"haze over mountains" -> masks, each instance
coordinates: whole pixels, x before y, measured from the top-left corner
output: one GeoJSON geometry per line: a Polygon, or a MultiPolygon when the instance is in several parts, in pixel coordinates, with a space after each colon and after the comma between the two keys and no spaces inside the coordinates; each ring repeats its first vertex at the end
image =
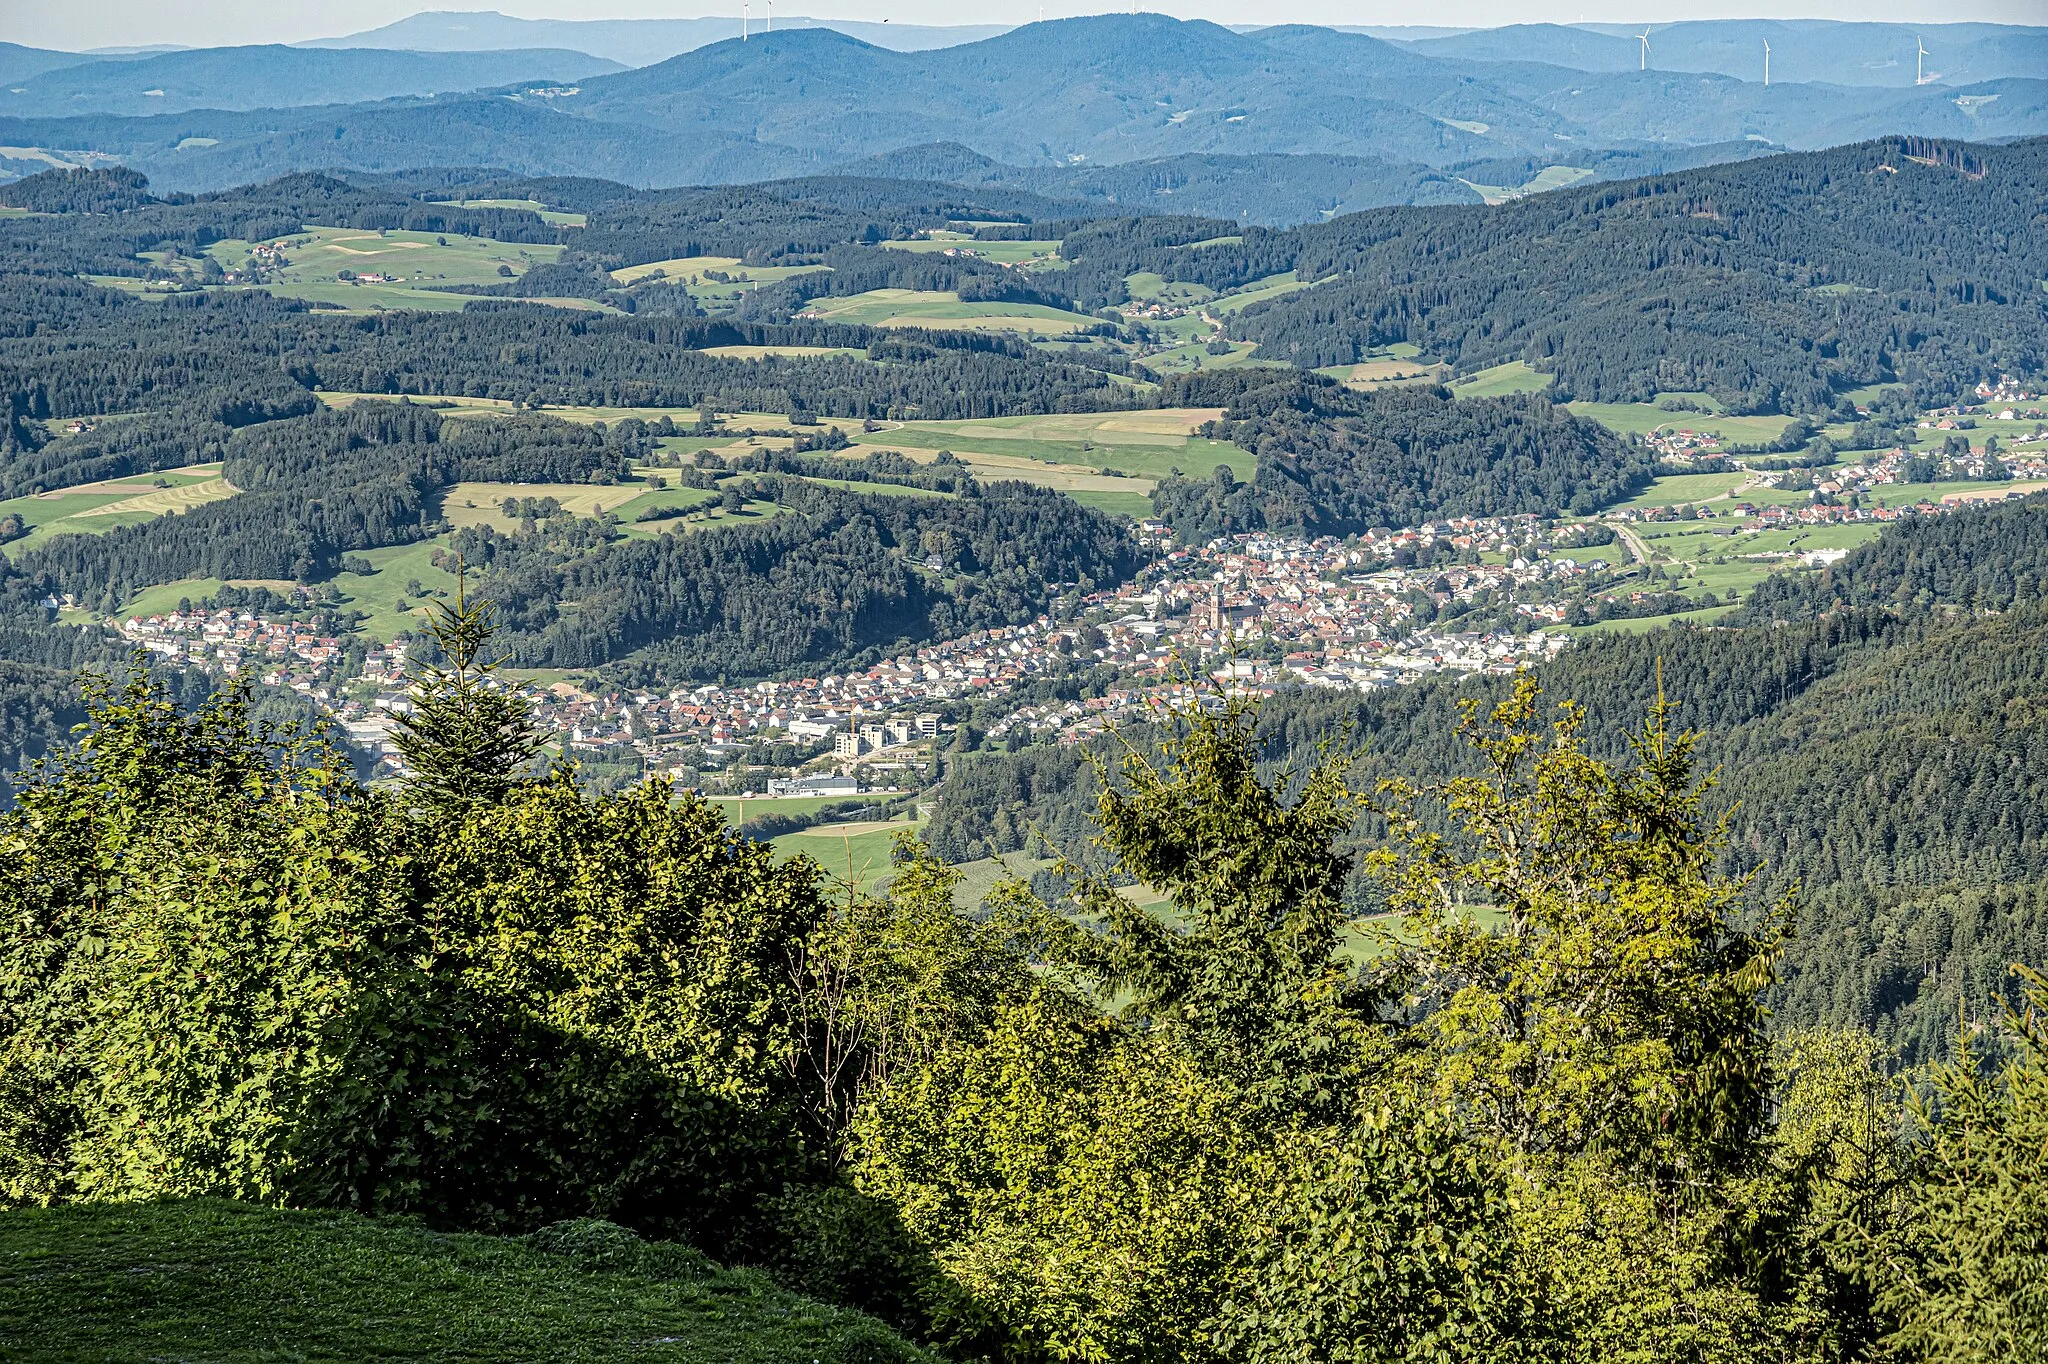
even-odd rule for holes
{"type": "MultiPolygon", "coordinates": [[[[1649,26],[1656,68],[1761,80],[1761,43],[1772,43],[1775,80],[1913,87],[1917,42],[1927,45],[1932,56],[1924,72],[1949,85],[2048,71],[2048,32],[2012,25],[1845,23],[1815,20],[1713,20],[1649,26]]],[[[368,31],[299,44],[306,47],[407,49],[417,51],[571,48],[636,67],[735,36],[738,17],[578,21],[522,19],[493,12],[433,11],[368,31]]],[[[1466,30],[1407,26],[1332,26],[1340,30],[1401,42],[1428,56],[1487,61],[1537,62],[1587,71],[1638,70],[1640,26],[1520,24],[1491,29],[1466,30]]],[[[1007,25],[926,26],[781,16],[776,28],[826,27],[880,47],[909,52],[979,41],[1010,31],[1007,25]]]]}
{"type": "MultiPolygon", "coordinates": [[[[672,19],[567,20],[518,18],[493,12],[434,11],[421,13],[373,30],[298,44],[310,48],[402,49],[416,51],[478,51],[502,49],[568,47],[630,66],[645,65],[739,35],[739,16],[672,19]]],[[[773,19],[774,30],[826,27],[879,47],[911,52],[991,38],[1009,30],[1007,25],[930,26],[782,15],[773,19]]],[[[753,31],[764,32],[764,18],[755,15],[753,31]]]]}
{"type": "Polygon", "coordinates": [[[590,174],[641,186],[747,182],[828,171],[946,143],[968,150],[967,184],[997,179],[1059,197],[1166,200],[1190,185],[1209,184],[1198,211],[1279,221],[1377,204],[1471,199],[1474,184],[1515,189],[1549,167],[1605,175],[1726,158],[1750,147],[1814,148],[1895,133],[1991,140],[2048,131],[2048,30],[1973,24],[1933,29],[1937,79],[1913,85],[1907,29],[1889,25],[1685,23],[1652,32],[1652,70],[1640,71],[1640,43],[1597,29],[1539,25],[1396,40],[1303,25],[1247,31],[1147,14],[1056,20],[940,47],[950,28],[890,34],[888,47],[803,19],[648,62],[647,57],[728,21],[536,22],[491,15],[424,14],[372,33],[311,46],[209,49],[113,60],[0,48],[0,170],[15,176],[57,164],[131,163],[164,189],[206,190],[312,167],[381,172],[425,165],[496,166],[524,175],[590,174]],[[1339,157],[1345,162],[1288,168],[1292,190],[1235,205],[1247,169],[1215,160],[1275,155],[1339,157]],[[1023,173],[1163,161],[1176,167],[1141,184],[1124,175],[1026,185],[1023,173]],[[1775,65],[1770,86],[1716,69],[1739,69],[1769,36],[1775,65]],[[473,40],[483,51],[399,51],[400,42],[438,47],[473,40]]]}
{"type": "Polygon", "coordinates": [[[261,108],[340,104],[472,90],[518,82],[579,79],[625,70],[619,62],[563,48],[457,52],[378,51],[363,49],[319,50],[270,45],[254,47],[198,49],[125,60],[95,61],[16,76],[0,93],[0,114],[16,116],[65,116],[83,113],[146,116],[198,109],[248,110],[261,108]]]}

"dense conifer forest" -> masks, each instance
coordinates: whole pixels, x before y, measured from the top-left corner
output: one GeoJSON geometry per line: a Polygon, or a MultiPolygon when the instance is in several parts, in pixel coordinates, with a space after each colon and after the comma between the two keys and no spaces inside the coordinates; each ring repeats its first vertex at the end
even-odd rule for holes
{"type": "Polygon", "coordinates": [[[1250,484],[1239,484],[1225,467],[1208,479],[1164,479],[1154,497],[1156,507],[1184,543],[1250,530],[1343,535],[1378,527],[1414,526],[1439,517],[1583,514],[1624,499],[1651,480],[1655,456],[1537,395],[1457,401],[1443,388],[1354,391],[1316,377],[1255,368],[1181,384],[1176,392],[1229,405],[1208,431],[1258,454],[1257,472],[1250,484]]]}
{"type": "Polygon", "coordinates": [[[1361,361],[1370,351],[1404,341],[1468,369],[1519,359],[1553,375],[1559,397],[1643,401],[1659,392],[1708,391],[1736,411],[1827,411],[1839,389],[1895,380],[1946,393],[1996,373],[2038,371],[2045,325],[2038,187],[2048,175],[2048,140],[2036,139],[1998,148],[1897,139],[1530,197],[1498,208],[1388,208],[1279,232],[1205,220],[1144,219],[1087,229],[1062,244],[1077,260],[1064,284],[1085,299],[1119,297],[1125,275],[1137,270],[1220,288],[1288,272],[1321,285],[1248,307],[1232,321],[1232,334],[1260,343],[1260,356],[1313,367],[1361,361]]]}

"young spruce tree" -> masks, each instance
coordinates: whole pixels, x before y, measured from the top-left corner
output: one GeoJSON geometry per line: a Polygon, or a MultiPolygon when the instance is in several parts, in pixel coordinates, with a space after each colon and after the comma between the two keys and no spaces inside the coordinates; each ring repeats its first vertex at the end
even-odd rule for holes
{"type": "Polygon", "coordinates": [[[415,672],[410,713],[401,717],[394,740],[407,765],[410,791],[432,806],[491,804],[502,800],[543,743],[524,698],[494,683],[498,661],[485,653],[497,626],[490,601],[467,598],[466,575],[458,569],[458,589],[453,608],[439,602],[430,607],[428,627],[444,658],[415,672]]]}

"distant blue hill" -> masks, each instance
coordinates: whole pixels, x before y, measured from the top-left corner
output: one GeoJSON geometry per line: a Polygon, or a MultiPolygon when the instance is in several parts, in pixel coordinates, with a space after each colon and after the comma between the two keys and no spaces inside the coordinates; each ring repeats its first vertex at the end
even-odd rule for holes
{"type": "MultiPolygon", "coordinates": [[[[740,20],[733,16],[681,19],[631,19],[575,20],[517,18],[494,12],[438,11],[417,14],[377,29],[298,44],[310,48],[377,48],[419,51],[479,51],[512,48],[570,48],[636,67],[651,64],[693,49],[738,36],[740,20]]],[[[1008,25],[930,26],[781,15],[772,22],[776,32],[822,26],[877,46],[905,52],[979,41],[1007,31],[1008,25]]],[[[767,15],[754,14],[753,32],[767,32],[767,15]]]]}
{"type": "Polygon", "coordinates": [[[161,189],[214,189],[304,168],[391,172],[422,166],[486,165],[529,176],[595,176],[639,187],[746,182],[808,174],[935,144],[955,144],[1004,168],[1096,172],[1055,188],[1060,195],[1170,207],[1176,194],[1206,213],[1286,222],[1350,208],[1458,198],[1468,164],[1574,167],[1598,175],[1614,155],[1699,165],[1689,148],[1721,160],[1746,147],[1816,148],[1899,133],[1993,140],[2048,132],[2048,79],[2010,76],[1964,85],[1887,86],[1744,80],[1713,72],[1581,70],[1544,62],[1429,55],[1428,46],[1296,24],[1249,31],[1140,13],[1030,24],[981,41],[914,52],[879,47],[827,28],[789,29],[718,42],[638,68],[586,75],[595,59],[543,52],[425,53],[338,49],[212,49],[43,72],[0,100],[0,144],[62,159],[107,155],[142,168],[161,189]],[[241,78],[271,62],[295,77],[241,78]],[[1247,157],[1336,157],[1263,166],[1247,157]],[[1170,170],[1109,172],[1136,163],[1172,164],[1170,170]],[[173,116],[149,114],[174,98],[189,105],[173,116]]]}
{"type": "Polygon", "coordinates": [[[466,91],[524,81],[574,81],[623,69],[619,63],[570,50],[529,50],[462,53],[421,53],[357,50],[314,50],[267,45],[187,50],[140,58],[84,59],[14,77],[0,88],[0,116],[45,117],[79,114],[154,115],[200,108],[234,110],[358,103],[404,96],[466,91]]]}
{"type": "Polygon", "coordinates": [[[1642,63],[1639,33],[1649,30],[1651,68],[1664,71],[1719,74],[1761,83],[1765,42],[1770,43],[1772,83],[1820,82],[1834,85],[1912,87],[1919,76],[1954,87],[2007,77],[2048,77],[2048,28],[1981,23],[1916,25],[1815,20],[1709,20],[1647,26],[1524,24],[1421,39],[1407,44],[1414,52],[1436,57],[1497,62],[1536,62],[1595,72],[1635,71],[1642,63]],[[1924,66],[1916,66],[1917,47],[1923,43],[1929,51],[1924,66]]]}

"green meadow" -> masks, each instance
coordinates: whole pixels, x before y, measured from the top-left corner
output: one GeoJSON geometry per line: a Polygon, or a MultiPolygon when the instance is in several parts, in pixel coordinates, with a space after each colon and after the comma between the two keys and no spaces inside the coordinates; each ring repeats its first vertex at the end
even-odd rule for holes
{"type": "Polygon", "coordinates": [[[1025,333],[1062,333],[1094,325],[1096,319],[1045,305],[1008,302],[962,302],[953,291],[924,291],[889,288],[843,297],[813,298],[800,316],[844,323],[880,327],[924,327],[957,330],[998,330],[1025,333]]]}
{"type": "Polygon", "coordinates": [[[1067,268],[1068,262],[1058,258],[1058,240],[981,241],[959,234],[933,232],[928,239],[877,242],[882,248],[935,255],[950,250],[965,250],[990,261],[1015,266],[1028,266],[1035,270],[1067,268]]]}
{"type": "Polygon", "coordinates": [[[1540,391],[1549,386],[1550,376],[1535,370],[1522,361],[1514,361],[1478,371],[1451,384],[1454,394],[1463,398],[1496,397],[1515,393],[1540,391]]]}
{"type": "MultiPolygon", "coordinates": [[[[267,272],[267,282],[260,286],[279,296],[333,304],[350,311],[410,309],[459,310],[474,296],[442,291],[499,284],[523,274],[534,265],[555,261],[565,249],[558,245],[500,243],[491,239],[403,231],[311,227],[261,244],[281,248],[289,264],[267,272]],[[378,282],[340,279],[342,272],[392,277],[378,282]]],[[[256,243],[228,238],[211,244],[205,251],[225,269],[249,269],[256,243]]],[[[533,300],[572,307],[595,308],[601,306],[588,300],[533,300]]]]}
{"type": "Polygon", "coordinates": [[[172,514],[233,496],[236,490],[221,478],[219,463],[133,476],[0,501],[0,517],[15,516],[30,529],[30,533],[9,546],[17,553],[63,534],[94,534],[172,514]]]}
{"type": "Polygon", "coordinates": [[[452,1233],[401,1220],[383,1222],[335,1211],[294,1211],[211,1199],[163,1200],[0,1210],[0,1356],[16,1364],[84,1364],[88,1361],[423,1361],[552,1360],[748,1364],[865,1360],[903,1364],[926,1358],[870,1318],[782,1291],[757,1272],[723,1270],[685,1247],[641,1242],[621,1230],[598,1227],[581,1255],[574,1240],[452,1233]]]}
{"type": "Polygon", "coordinates": [[[1217,297],[1208,309],[1210,313],[1220,316],[1229,315],[1257,303],[1308,287],[1309,282],[1299,280],[1292,270],[1254,281],[1233,292],[1217,297]]]}
{"type": "Polygon", "coordinates": [[[824,825],[776,837],[769,842],[784,856],[806,855],[819,864],[828,875],[866,891],[879,890],[890,878],[892,866],[891,856],[897,835],[922,829],[921,820],[900,820],[824,825]]]}
{"type": "Polygon", "coordinates": [[[584,213],[552,210],[538,200],[524,199],[474,199],[459,202],[455,206],[466,208],[494,208],[523,209],[534,212],[551,224],[561,226],[584,227],[588,218],[584,213]]]}

